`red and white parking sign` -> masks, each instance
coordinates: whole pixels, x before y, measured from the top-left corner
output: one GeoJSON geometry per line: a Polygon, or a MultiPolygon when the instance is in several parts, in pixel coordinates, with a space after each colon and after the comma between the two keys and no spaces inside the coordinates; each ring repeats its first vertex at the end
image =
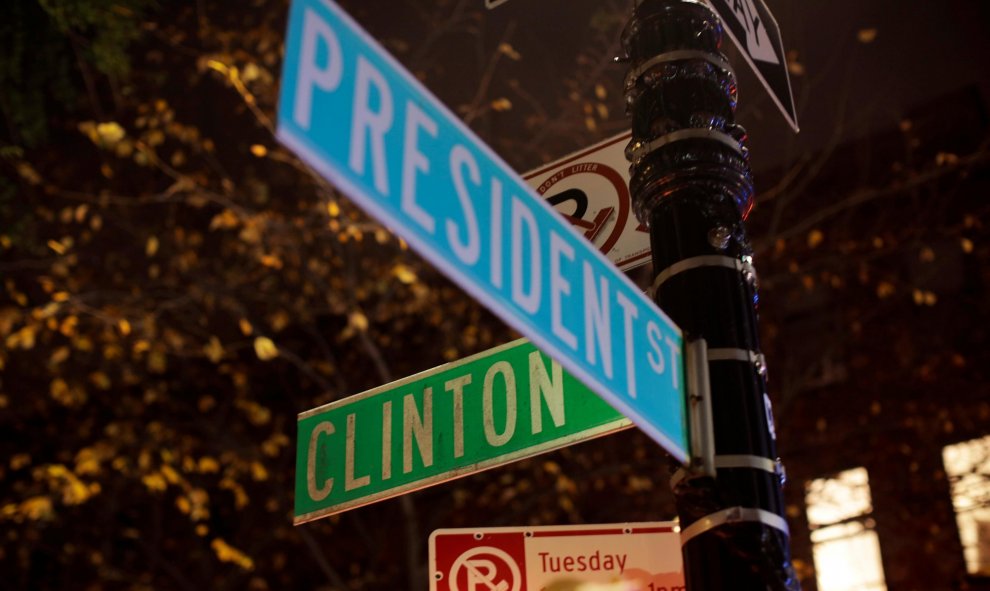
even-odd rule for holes
{"type": "Polygon", "coordinates": [[[430,561],[431,591],[532,591],[573,589],[579,583],[612,583],[624,591],[684,591],[679,534],[675,523],[668,522],[643,523],[569,526],[517,527],[437,530],[430,536],[430,561]]]}
{"type": "Polygon", "coordinates": [[[651,252],[648,229],[637,220],[632,210],[629,188],[629,164],[623,151],[631,136],[628,131],[522,175],[526,181],[623,272],[651,262],[651,252]]]}

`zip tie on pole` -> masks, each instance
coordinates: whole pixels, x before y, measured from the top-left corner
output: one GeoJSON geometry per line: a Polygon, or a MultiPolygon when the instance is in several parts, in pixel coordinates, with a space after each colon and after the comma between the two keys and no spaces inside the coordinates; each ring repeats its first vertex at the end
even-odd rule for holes
{"type": "Polygon", "coordinates": [[[692,59],[699,59],[705,61],[718,68],[726,71],[735,79],[735,72],[729,63],[718,56],[710,52],[695,50],[677,50],[659,54],[647,60],[637,67],[631,70],[627,75],[625,79],[625,84],[627,88],[637,79],[650,69],[659,64],[674,62],[692,59]]]}
{"type": "Polygon", "coordinates": [[[756,279],[756,271],[751,262],[745,262],[737,258],[723,255],[703,255],[684,259],[659,272],[655,278],[649,290],[650,297],[655,299],[656,293],[661,285],[673,276],[683,272],[697,268],[710,267],[723,267],[733,269],[747,274],[748,278],[756,279]]]}
{"type": "Polygon", "coordinates": [[[713,129],[701,128],[687,128],[668,133],[644,143],[636,142],[636,147],[630,151],[631,161],[636,162],[646,155],[663,146],[689,139],[707,139],[717,141],[733,149],[737,154],[742,155],[742,150],[738,140],[727,134],[713,129]]]}
{"type": "Polygon", "coordinates": [[[766,457],[746,454],[729,454],[727,455],[716,455],[714,461],[716,468],[749,468],[762,470],[774,474],[780,474],[781,470],[781,466],[780,462],[766,457]]]}
{"type": "Polygon", "coordinates": [[[709,361],[716,361],[733,360],[758,364],[765,364],[765,359],[763,354],[752,350],[737,348],[710,348],[708,351],[708,357],[709,361]]]}
{"type": "Polygon", "coordinates": [[[750,363],[754,365],[761,376],[765,376],[767,369],[765,357],[761,352],[746,349],[736,348],[713,348],[708,350],[708,361],[738,361],[750,363]]]}
{"type": "Polygon", "coordinates": [[[702,338],[688,340],[685,349],[686,387],[688,398],[687,412],[689,424],[690,444],[690,466],[692,470],[706,476],[715,477],[716,471],[714,462],[715,452],[715,441],[709,369],[707,354],[707,342],[702,338]]]}
{"type": "Polygon", "coordinates": [[[750,522],[761,523],[779,530],[789,536],[789,529],[785,520],[775,513],[761,509],[735,506],[712,513],[701,518],[682,530],[680,535],[682,546],[686,545],[690,540],[713,529],[726,524],[750,522]]]}

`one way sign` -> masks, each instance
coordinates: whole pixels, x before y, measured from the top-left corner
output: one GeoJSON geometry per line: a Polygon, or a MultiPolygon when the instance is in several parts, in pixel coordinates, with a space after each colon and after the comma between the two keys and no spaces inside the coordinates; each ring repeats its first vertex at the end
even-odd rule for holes
{"type": "Polygon", "coordinates": [[[747,61],[795,132],[799,131],[796,109],[793,98],[783,45],[778,25],[763,0],[706,0],[722,20],[730,37],[747,61]]]}

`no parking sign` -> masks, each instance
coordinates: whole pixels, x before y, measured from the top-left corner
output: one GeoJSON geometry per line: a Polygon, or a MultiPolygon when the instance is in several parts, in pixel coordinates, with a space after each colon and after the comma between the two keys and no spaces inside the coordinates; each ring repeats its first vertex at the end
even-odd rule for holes
{"type": "Polygon", "coordinates": [[[580,583],[616,583],[625,591],[684,591],[679,534],[676,524],[669,522],[642,523],[565,526],[516,527],[436,530],[430,537],[430,563],[431,591],[539,591],[549,589],[569,589],[580,583]]]}

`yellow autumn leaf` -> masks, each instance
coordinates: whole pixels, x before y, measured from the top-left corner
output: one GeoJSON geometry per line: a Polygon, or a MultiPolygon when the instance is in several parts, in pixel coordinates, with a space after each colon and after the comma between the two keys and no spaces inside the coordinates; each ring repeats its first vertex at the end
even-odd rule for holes
{"type": "Polygon", "coordinates": [[[491,102],[491,108],[497,112],[501,112],[509,110],[512,108],[512,104],[510,100],[504,97],[496,99],[491,102]]]}
{"type": "Polygon", "coordinates": [[[824,238],[824,234],[820,230],[816,229],[811,231],[808,235],[807,239],[807,243],[809,248],[815,248],[823,242],[824,238]]]}
{"type": "Polygon", "coordinates": [[[162,475],[156,472],[155,473],[148,474],[142,477],[142,481],[147,488],[152,492],[159,491],[164,491],[167,487],[167,483],[162,475]]]}
{"type": "Polygon", "coordinates": [[[60,255],[65,254],[66,250],[65,246],[61,243],[57,241],[53,240],[47,240],[47,246],[53,251],[60,255]]]}
{"type": "Polygon", "coordinates": [[[163,464],[160,471],[166,480],[171,484],[179,484],[182,480],[181,476],[168,464],[163,464]]]}
{"type": "Polygon", "coordinates": [[[393,269],[393,275],[401,282],[408,285],[413,283],[416,281],[417,277],[416,273],[410,268],[403,264],[397,264],[393,269]]]}
{"type": "Polygon", "coordinates": [[[119,329],[122,335],[126,336],[130,334],[132,329],[131,325],[127,319],[121,318],[117,324],[119,329]]]}
{"type": "Polygon", "coordinates": [[[222,212],[214,216],[209,225],[210,230],[221,229],[225,229],[235,227],[239,224],[239,219],[236,213],[229,209],[226,209],[222,212]]]}
{"type": "Polygon", "coordinates": [[[350,313],[349,318],[349,327],[361,331],[367,330],[369,323],[367,317],[363,312],[357,310],[350,313]]]}
{"type": "Polygon", "coordinates": [[[857,38],[859,42],[866,44],[873,42],[877,36],[877,28],[865,28],[859,30],[857,34],[857,38]]]}
{"type": "Polygon", "coordinates": [[[211,542],[211,546],[220,561],[234,563],[246,570],[253,570],[254,566],[253,560],[242,552],[226,543],[222,538],[216,538],[211,542]]]}
{"type": "Polygon", "coordinates": [[[101,390],[106,390],[110,388],[111,384],[110,378],[102,371],[96,371],[89,375],[90,382],[97,388],[101,390]]]}
{"type": "Polygon", "coordinates": [[[20,512],[32,520],[46,520],[51,519],[54,515],[51,499],[46,496],[36,496],[23,501],[20,505],[20,512]]]}
{"type": "Polygon", "coordinates": [[[65,361],[70,356],[70,350],[68,346],[63,346],[56,349],[50,357],[48,362],[52,365],[58,365],[65,361]]]}
{"type": "Polygon", "coordinates": [[[283,266],[281,259],[276,255],[269,254],[265,254],[260,257],[260,261],[263,266],[270,268],[277,269],[281,269],[283,266]]]}
{"type": "Polygon", "coordinates": [[[895,286],[889,282],[883,281],[878,284],[876,290],[878,297],[882,299],[892,296],[896,291],[895,286]]]}
{"type": "Polygon", "coordinates": [[[204,456],[198,460],[198,468],[201,473],[215,473],[219,471],[220,466],[216,459],[209,456],[204,456]]]}
{"type": "Polygon", "coordinates": [[[224,353],[224,349],[219,339],[215,336],[211,336],[209,342],[202,349],[211,362],[218,363],[223,357],[224,353]]]}
{"type": "Polygon", "coordinates": [[[278,355],[278,351],[277,347],[273,341],[267,337],[259,336],[254,341],[254,349],[259,359],[266,361],[276,358],[278,355]]]}
{"type": "Polygon", "coordinates": [[[150,236],[146,242],[146,246],[145,250],[148,257],[154,256],[157,252],[159,247],[159,239],[155,236],[150,236]]]}
{"type": "Polygon", "coordinates": [[[112,121],[97,124],[95,128],[96,135],[101,142],[106,145],[112,145],[121,140],[125,135],[125,130],[117,123],[112,121]]]}
{"type": "Polygon", "coordinates": [[[263,145],[259,144],[255,144],[250,147],[251,153],[255,156],[259,158],[266,156],[268,152],[267,148],[263,145]]]}
{"type": "Polygon", "coordinates": [[[167,368],[167,358],[165,352],[157,348],[150,351],[147,361],[147,367],[150,372],[158,374],[161,374],[165,372],[167,368]]]}
{"type": "Polygon", "coordinates": [[[521,56],[509,43],[503,42],[499,44],[498,49],[499,53],[505,55],[511,59],[518,62],[521,58],[521,56]]]}
{"type": "Polygon", "coordinates": [[[229,478],[223,478],[219,484],[220,488],[224,490],[229,490],[235,495],[235,509],[242,509],[248,505],[250,501],[248,496],[242,487],[235,481],[229,478]]]}
{"type": "Polygon", "coordinates": [[[273,329],[277,332],[281,331],[290,324],[290,317],[288,313],[283,310],[278,310],[269,317],[269,322],[273,329]]]}
{"type": "Polygon", "coordinates": [[[241,318],[238,323],[240,329],[243,335],[247,336],[253,333],[253,327],[251,323],[245,318],[241,318]]]}
{"type": "Polygon", "coordinates": [[[33,325],[28,325],[23,327],[16,332],[8,336],[5,342],[7,348],[11,349],[20,348],[26,350],[32,349],[35,345],[35,338],[37,330],[37,326],[33,325]]]}
{"type": "Polygon", "coordinates": [[[96,488],[92,489],[77,478],[70,474],[65,483],[62,489],[62,502],[68,505],[75,505],[84,503],[90,498],[100,489],[96,488]]]}
{"type": "Polygon", "coordinates": [[[257,461],[253,461],[250,466],[252,477],[255,481],[266,481],[269,476],[268,472],[264,466],[264,465],[257,461]]]}
{"type": "Polygon", "coordinates": [[[66,401],[69,397],[69,388],[66,382],[61,378],[57,378],[50,383],[50,393],[52,397],[59,401],[66,401]]]}

